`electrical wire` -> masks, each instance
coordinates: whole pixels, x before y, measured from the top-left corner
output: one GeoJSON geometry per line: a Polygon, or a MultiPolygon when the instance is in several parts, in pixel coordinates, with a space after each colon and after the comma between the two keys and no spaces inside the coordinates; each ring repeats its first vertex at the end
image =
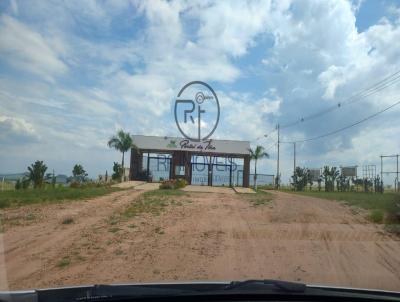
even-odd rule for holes
{"type": "MultiPolygon", "coordinates": [[[[394,73],[386,77],[380,81],[365,89],[349,97],[343,101],[317,112],[305,117],[301,117],[301,118],[295,121],[286,124],[280,125],[280,129],[285,129],[316,118],[348,105],[355,103],[365,98],[383,90],[391,86],[400,82],[400,69],[394,73]]],[[[256,141],[269,136],[277,131],[277,126],[275,129],[264,135],[260,137],[256,138],[256,141]]]]}
{"type": "Polygon", "coordinates": [[[351,96],[343,101],[336,104],[320,111],[305,117],[301,117],[301,118],[295,121],[285,124],[280,125],[280,129],[285,129],[316,118],[348,105],[355,103],[387,88],[400,82],[400,71],[398,71],[380,81],[376,83],[370,87],[359,92],[351,96]]]}
{"type": "Polygon", "coordinates": [[[289,141],[283,141],[280,143],[295,143],[306,142],[326,137],[337,133],[343,131],[360,124],[394,107],[400,104],[400,101],[397,101],[397,102],[385,108],[384,109],[364,118],[356,122],[346,126],[324,134],[317,136],[305,139],[289,141]]]}

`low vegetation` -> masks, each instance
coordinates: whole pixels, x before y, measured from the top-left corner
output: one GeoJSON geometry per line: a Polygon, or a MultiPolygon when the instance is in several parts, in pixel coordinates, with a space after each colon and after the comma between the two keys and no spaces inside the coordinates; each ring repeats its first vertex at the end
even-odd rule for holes
{"type": "Polygon", "coordinates": [[[184,188],[187,184],[186,180],[184,179],[170,179],[172,180],[168,180],[162,181],[162,183],[160,185],[160,189],[165,190],[173,189],[177,189],[184,188]]]}
{"type": "Polygon", "coordinates": [[[163,211],[166,206],[175,202],[174,197],[187,195],[187,193],[183,191],[175,189],[168,190],[159,190],[149,191],[142,194],[139,198],[134,200],[128,208],[121,214],[125,217],[134,217],[139,215],[143,213],[149,213],[155,215],[159,215],[163,211]]]}
{"type": "Polygon", "coordinates": [[[388,228],[393,231],[398,230],[400,234],[400,194],[396,193],[375,193],[353,192],[329,192],[307,191],[301,192],[292,192],[292,193],[309,196],[334,200],[344,201],[346,204],[359,207],[370,211],[369,217],[371,221],[378,223],[386,223],[388,228]]]}
{"type": "Polygon", "coordinates": [[[58,266],[56,267],[63,268],[64,268],[70,265],[70,261],[71,262],[69,257],[63,257],[62,259],[58,261],[56,265],[58,266]]]}
{"type": "Polygon", "coordinates": [[[246,194],[248,193],[242,194],[247,200],[251,202],[253,206],[258,206],[267,204],[273,199],[273,195],[272,194],[261,190],[257,190],[255,194],[246,194]]]}
{"type": "Polygon", "coordinates": [[[74,221],[75,220],[71,217],[67,217],[62,220],[62,224],[69,225],[67,224],[72,224],[74,221]]]}
{"type": "Polygon", "coordinates": [[[79,200],[91,198],[107,194],[121,189],[103,185],[99,186],[94,184],[90,185],[80,186],[75,188],[69,187],[43,188],[44,189],[32,189],[9,191],[0,191],[0,208],[19,206],[42,203],[55,203],[70,200],[79,200]]]}
{"type": "Polygon", "coordinates": [[[369,217],[371,221],[375,223],[379,223],[379,224],[383,222],[384,218],[384,212],[381,210],[374,210],[370,213],[369,217]]]}
{"type": "Polygon", "coordinates": [[[275,190],[275,185],[271,184],[267,184],[265,185],[260,185],[258,186],[258,190],[275,190]]]}

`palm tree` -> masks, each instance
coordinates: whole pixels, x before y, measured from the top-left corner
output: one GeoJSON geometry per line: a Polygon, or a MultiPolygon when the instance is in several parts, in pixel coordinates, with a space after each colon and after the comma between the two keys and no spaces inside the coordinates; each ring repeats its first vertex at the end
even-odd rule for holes
{"type": "Polygon", "coordinates": [[[335,182],[335,181],[338,177],[340,173],[338,169],[335,167],[331,167],[330,173],[332,184],[332,191],[334,191],[335,185],[334,186],[335,182]]]}
{"type": "Polygon", "coordinates": [[[334,191],[335,183],[335,181],[338,177],[340,173],[338,169],[335,167],[324,166],[323,172],[322,174],[324,179],[325,185],[325,191],[334,191]]]}
{"type": "Polygon", "coordinates": [[[255,169],[254,178],[254,182],[255,190],[257,190],[257,161],[265,157],[265,158],[269,158],[269,155],[262,146],[258,145],[254,150],[250,148],[249,150],[250,152],[250,158],[251,160],[255,160],[255,164],[254,169],[255,169]]]}
{"type": "Polygon", "coordinates": [[[34,188],[38,188],[42,187],[46,170],[47,170],[47,166],[41,161],[37,160],[36,162],[27,168],[28,170],[29,176],[29,180],[33,182],[33,184],[34,188]]]}
{"type": "Polygon", "coordinates": [[[330,171],[329,166],[324,166],[322,175],[324,180],[325,188],[325,192],[330,191],[330,171]]]}
{"type": "Polygon", "coordinates": [[[121,152],[122,152],[122,161],[121,166],[123,170],[124,166],[124,156],[125,152],[129,151],[130,148],[136,148],[136,147],[133,143],[133,141],[131,135],[127,132],[122,131],[124,130],[119,130],[116,135],[112,136],[108,142],[108,146],[117,150],[121,152]]]}

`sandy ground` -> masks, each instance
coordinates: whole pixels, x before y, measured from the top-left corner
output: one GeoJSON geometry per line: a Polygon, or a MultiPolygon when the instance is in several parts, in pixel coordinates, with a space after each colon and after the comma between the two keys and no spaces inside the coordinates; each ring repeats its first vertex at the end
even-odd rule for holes
{"type": "Polygon", "coordinates": [[[194,192],[213,193],[218,193],[231,194],[235,194],[235,192],[232,188],[228,187],[221,187],[203,186],[189,185],[184,188],[181,190],[188,192],[194,192]]]}
{"type": "Polygon", "coordinates": [[[7,282],[1,284],[2,289],[38,288],[80,284],[159,281],[224,280],[255,278],[283,279],[318,284],[400,290],[400,240],[382,231],[382,227],[368,223],[364,217],[365,213],[354,210],[337,202],[283,193],[274,193],[274,200],[267,204],[255,206],[247,200],[254,194],[189,193],[175,199],[180,201],[166,207],[160,215],[146,214],[111,224],[112,218],[137,198],[142,191],[127,190],[86,201],[80,201],[55,205],[29,207],[2,211],[4,232],[0,252],[0,260],[5,257],[7,282]],[[66,225],[61,223],[65,217],[73,217],[74,223],[66,225]],[[60,268],[59,261],[67,257],[71,262],[60,268]]]}
{"type": "Polygon", "coordinates": [[[124,182],[118,183],[113,185],[113,187],[122,188],[124,189],[137,187],[137,186],[145,184],[145,182],[141,181],[126,181],[124,182]]]}
{"type": "Polygon", "coordinates": [[[233,190],[237,193],[246,193],[255,194],[256,192],[255,190],[251,188],[239,187],[233,187],[233,190]]]}

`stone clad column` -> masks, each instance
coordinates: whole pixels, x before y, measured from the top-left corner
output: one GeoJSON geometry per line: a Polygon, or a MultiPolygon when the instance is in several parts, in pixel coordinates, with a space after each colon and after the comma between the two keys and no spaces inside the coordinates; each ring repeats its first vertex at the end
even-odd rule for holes
{"type": "Polygon", "coordinates": [[[243,176],[243,187],[249,187],[249,183],[250,169],[250,157],[249,155],[245,155],[244,158],[243,176]]]}

